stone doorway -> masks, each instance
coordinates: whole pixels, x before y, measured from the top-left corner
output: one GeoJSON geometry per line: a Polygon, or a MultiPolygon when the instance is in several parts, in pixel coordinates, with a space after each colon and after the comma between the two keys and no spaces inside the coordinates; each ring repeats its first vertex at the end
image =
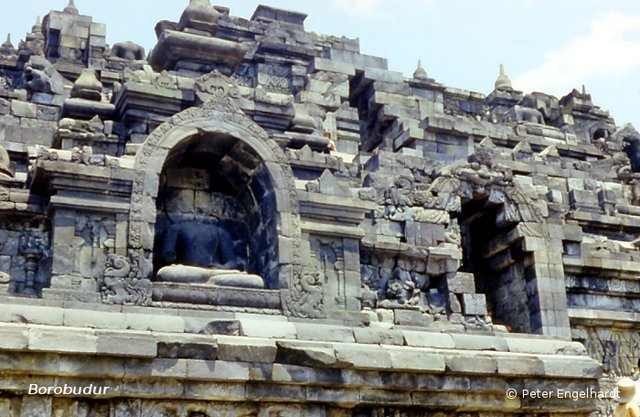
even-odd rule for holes
{"type": "Polygon", "coordinates": [[[461,271],[473,273],[475,281],[476,291],[486,295],[488,311],[494,323],[504,325],[512,332],[531,333],[541,325],[531,322],[539,314],[533,314],[538,310],[535,292],[535,274],[532,255],[525,250],[525,241],[516,232],[517,223],[504,221],[504,205],[496,202],[498,196],[494,190],[490,196],[463,202],[459,220],[462,240],[463,256],[461,271]]]}

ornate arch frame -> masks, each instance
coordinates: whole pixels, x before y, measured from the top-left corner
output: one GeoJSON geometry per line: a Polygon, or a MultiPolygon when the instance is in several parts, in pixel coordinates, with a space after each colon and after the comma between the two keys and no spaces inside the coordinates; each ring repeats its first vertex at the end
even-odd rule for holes
{"type": "Polygon", "coordinates": [[[138,265],[140,278],[149,278],[153,270],[153,251],[156,216],[156,200],[159,189],[160,177],[165,161],[173,148],[181,142],[195,135],[201,135],[205,141],[208,133],[227,135],[240,141],[253,150],[263,162],[275,194],[277,239],[273,244],[276,248],[278,265],[277,280],[272,287],[277,288],[287,288],[294,272],[300,264],[300,240],[301,236],[298,199],[296,193],[293,173],[286,157],[276,142],[269,138],[268,134],[236,106],[232,98],[233,90],[226,78],[218,74],[207,74],[197,85],[202,105],[190,108],[175,115],[168,121],[160,125],[150,134],[136,154],[134,166],[135,176],[133,181],[128,233],[128,252],[138,265]]]}

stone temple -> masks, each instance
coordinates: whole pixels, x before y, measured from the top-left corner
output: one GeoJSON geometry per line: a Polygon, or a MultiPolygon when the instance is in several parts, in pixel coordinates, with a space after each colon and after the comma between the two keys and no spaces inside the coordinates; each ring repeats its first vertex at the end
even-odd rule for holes
{"type": "Polygon", "coordinates": [[[304,14],[260,5],[248,21],[204,0],[191,0],[177,20],[157,23],[157,44],[149,54],[132,41],[105,44],[106,27],[70,4],[61,11],[50,11],[16,46],[9,38],[0,48],[0,417],[539,417],[610,416],[615,403],[602,397],[614,388],[618,377],[635,374],[640,348],[640,134],[630,125],[619,126],[582,87],[561,98],[538,92],[526,94],[514,88],[502,68],[490,95],[448,87],[431,78],[420,64],[411,78],[388,69],[386,59],[360,54],[358,40],[306,32],[304,14]],[[524,394],[538,390],[553,392],[550,398],[524,394]]]}

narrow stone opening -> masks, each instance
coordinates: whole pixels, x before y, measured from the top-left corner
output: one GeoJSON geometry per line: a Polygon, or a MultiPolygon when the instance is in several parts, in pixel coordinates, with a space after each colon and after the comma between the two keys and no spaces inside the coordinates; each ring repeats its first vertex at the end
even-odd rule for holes
{"type": "Polygon", "coordinates": [[[489,315],[495,324],[505,325],[513,332],[529,333],[534,332],[542,325],[534,322],[538,314],[533,314],[539,309],[535,300],[535,281],[532,256],[524,250],[524,240],[515,236],[514,229],[516,224],[503,222],[501,212],[504,208],[503,205],[492,203],[490,198],[482,198],[468,201],[463,204],[460,219],[463,253],[462,271],[473,273],[477,292],[486,294],[489,315]]]}

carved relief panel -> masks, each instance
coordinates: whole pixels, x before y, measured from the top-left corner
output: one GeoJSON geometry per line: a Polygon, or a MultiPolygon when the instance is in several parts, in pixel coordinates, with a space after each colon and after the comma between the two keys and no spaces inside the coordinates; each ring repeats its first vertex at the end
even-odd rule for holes
{"type": "Polygon", "coordinates": [[[75,270],[80,276],[96,278],[100,277],[105,265],[107,253],[109,249],[114,247],[115,243],[115,221],[113,218],[90,215],[80,215],[76,218],[73,244],[73,248],[76,255],[75,262],[75,270]]]}
{"type": "Polygon", "coordinates": [[[268,91],[284,94],[290,94],[292,89],[291,72],[291,67],[287,65],[275,63],[264,63],[262,64],[258,64],[257,84],[268,91]]]}
{"type": "Polygon", "coordinates": [[[344,265],[344,257],[342,243],[339,239],[312,237],[310,243],[312,256],[318,268],[324,290],[324,303],[326,308],[332,310],[339,309],[343,310],[346,309],[346,287],[344,265]]]}
{"type": "Polygon", "coordinates": [[[621,330],[604,328],[588,327],[577,327],[572,330],[572,338],[584,344],[590,356],[603,364],[604,373],[612,380],[622,376],[633,376],[637,371],[637,364],[640,357],[640,331],[636,330],[621,330]]]}
{"type": "Polygon", "coordinates": [[[28,225],[18,224],[6,219],[0,222],[0,287],[9,292],[31,296],[37,296],[48,283],[51,264],[51,254],[49,240],[49,233],[45,225],[34,224],[28,225]]]}

